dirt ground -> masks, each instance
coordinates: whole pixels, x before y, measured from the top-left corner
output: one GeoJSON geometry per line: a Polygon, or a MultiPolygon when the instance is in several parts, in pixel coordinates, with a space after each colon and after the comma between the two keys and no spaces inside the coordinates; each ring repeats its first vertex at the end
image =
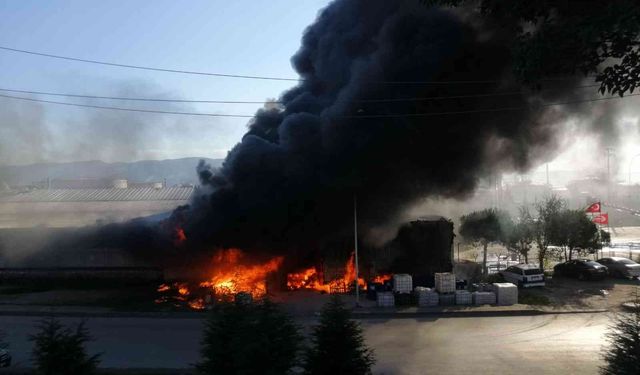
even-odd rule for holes
{"type": "Polygon", "coordinates": [[[539,288],[520,289],[520,297],[521,303],[526,302],[530,297],[533,302],[541,302],[545,304],[545,296],[548,301],[549,308],[566,309],[610,309],[615,311],[619,310],[622,303],[632,300],[636,291],[640,294],[640,282],[636,279],[632,280],[608,278],[601,281],[581,281],[574,279],[562,277],[549,277],[546,282],[546,287],[539,288]]]}

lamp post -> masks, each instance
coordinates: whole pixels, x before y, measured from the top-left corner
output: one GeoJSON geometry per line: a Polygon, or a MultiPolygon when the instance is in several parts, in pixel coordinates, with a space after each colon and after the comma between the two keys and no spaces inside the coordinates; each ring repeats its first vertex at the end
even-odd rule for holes
{"type": "Polygon", "coordinates": [[[354,194],[354,236],[354,251],[355,265],[354,263],[355,269],[355,283],[356,303],[356,307],[360,307],[359,290],[359,268],[358,247],[358,243],[357,220],[357,196],[354,194]]]}
{"type": "Polygon", "coordinates": [[[640,156],[640,154],[635,154],[631,159],[629,163],[628,170],[628,182],[630,186],[631,184],[631,170],[632,164],[635,158],[639,156],[640,156]]]}

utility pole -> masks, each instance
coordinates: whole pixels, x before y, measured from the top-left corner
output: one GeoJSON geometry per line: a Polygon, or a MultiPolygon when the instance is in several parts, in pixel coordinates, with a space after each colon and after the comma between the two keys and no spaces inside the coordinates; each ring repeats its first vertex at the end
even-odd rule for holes
{"type": "Polygon", "coordinates": [[[613,148],[606,148],[607,154],[607,200],[611,205],[611,184],[610,165],[610,159],[613,154],[613,148]]]}
{"type": "Polygon", "coordinates": [[[550,164],[546,163],[546,183],[548,187],[549,185],[549,165],[550,164]]]}
{"type": "Polygon", "coordinates": [[[632,164],[635,158],[639,156],[640,156],[640,154],[635,154],[631,159],[629,163],[628,170],[628,183],[630,187],[631,185],[631,172],[632,164]]]}
{"type": "Polygon", "coordinates": [[[358,195],[354,194],[354,244],[355,272],[355,283],[356,303],[356,307],[360,307],[359,298],[359,269],[358,246],[358,239],[357,216],[357,196],[358,195]]]}

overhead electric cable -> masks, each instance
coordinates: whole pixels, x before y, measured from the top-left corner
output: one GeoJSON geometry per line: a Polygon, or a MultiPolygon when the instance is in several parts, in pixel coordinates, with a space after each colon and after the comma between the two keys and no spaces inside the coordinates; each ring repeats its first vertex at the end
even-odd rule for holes
{"type": "MultiPolygon", "coordinates": [[[[480,113],[522,110],[540,107],[545,107],[592,102],[617,99],[622,99],[630,97],[639,96],[640,93],[626,95],[622,97],[617,96],[560,102],[535,104],[530,106],[519,106],[471,110],[421,113],[397,114],[350,115],[338,116],[340,118],[358,119],[377,118],[427,117],[432,116],[480,113]]],[[[198,116],[219,117],[250,118],[254,118],[256,115],[238,114],[224,114],[193,112],[169,111],[129,108],[93,105],[63,102],[13,96],[0,94],[0,97],[11,99],[61,105],[99,109],[123,111],[164,114],[198,116]]]]}
{"type": "MultiPolygon", "coordinates": [[[[0,46],[0,50],[57,59],[87,63],[116,67],[134,69],[174,73],[207,76],[260,80],[287,81],[302,82],[306,80],[303,78],[265,76],[253,75],[233,74],[209,72],[196,71],[145,66],[119,63],[65,56],[41,52],[20,49],[3,46],[0,46]]],[[[384,84],[428,84],[437,85],[460,84],[481,84],[500,83],[504,80],[459,80],[418,81],[409,80],[385,81],[380,81],[372,80],[371,83],[384,84]]],[[[545,78],[541,81],[566,81],[578,79],[578,77],[556,77],[552,78],[545,78]]]]}
{"type": "MultiPolygon", "coordinates": [[[[497,108],[457,111],[434,112],[401,114],[385,114],[363,115],[348,115],[339,117],[352,119],[363,118],[390,118],[413,117],[419,117],[443,115],[466,114],[473,113],[494,112],[520,110],[538,107],[544,107],[591,102],[616,99],[621,99],[640,95],[640,93],[635,94],[630,94],[623,97],[614,96],[610,97],[571,101],[552,103],[545,103],[529,106],[502,107],[497,108]]],[[[192,112],[169,111],[129,108],[91,105],[74,103],[62,102],[30,98],[18,97],[0,94],[0,96],[5,98],[70,106],[82,107],[100,109],[138,112],[181,115],[222,117],[252,118],[256,115],[234,114],[223,114],[192,112]]]]}
{"type": "MultiPolygon", "coordinates": [[[[266,100],[258,101],[226,100],[198,100],[180,99],[158,98],[126,97],[111,96],[89,95],[64,93],[40,91],[0,88],[0,91],[27,94],[33,94],[49,96],[80,98],[97,99],[127,101],[162,102],[189,103],[216,104],[263,104],[267,102],[278,104],[283,104],[283,101],[270,101],[266,100]]],[[[489,97],[497,97],[526,94],[524,91],[508,91],[510,92],[479,94],[457,95],[424,97],[402,98],[396,98],[366,99],[354,100],[354,102],[361,103],[409,102],[414,101],[422,101],[452,99],[476,98],[489,97]]],[[[592,88],[600,84],[590,85],[576,86],[575,89],[592,88]]],[[[567,89],[553,89],[542,89],[539,91],[558,91],[567,89]]]]}
{"type": "Polygon", "coordinates": [[[5,98],[52,104],[80,107],[99,109],[134,112],[153,113],[163,114],[182,115],[197,116],[220,117],[250,118],[256,117],[253,115],[227,114],[204,113],[190,112],[171,111],[153,110],[117,107],[92,105],[84,104],[61,102],[30,98],[18,97],[8,95],[0,94],[0,96],[5,98]]]}

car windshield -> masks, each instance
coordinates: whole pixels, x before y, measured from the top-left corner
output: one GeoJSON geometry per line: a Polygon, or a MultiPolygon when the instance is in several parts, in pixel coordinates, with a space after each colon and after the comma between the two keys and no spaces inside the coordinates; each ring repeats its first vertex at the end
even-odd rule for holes
{"type": "Polygon", "coordinates": [[[544,273],[539,269],[537,268],[534,269],[526,269],[524,272],[525,275],[536,275],[544,273]]]}
{"type": "Polygon", "coordinates": [[[602,265],[594,261],[585,261],[584,263],[589,266],[600,266],[602,265]]]}

